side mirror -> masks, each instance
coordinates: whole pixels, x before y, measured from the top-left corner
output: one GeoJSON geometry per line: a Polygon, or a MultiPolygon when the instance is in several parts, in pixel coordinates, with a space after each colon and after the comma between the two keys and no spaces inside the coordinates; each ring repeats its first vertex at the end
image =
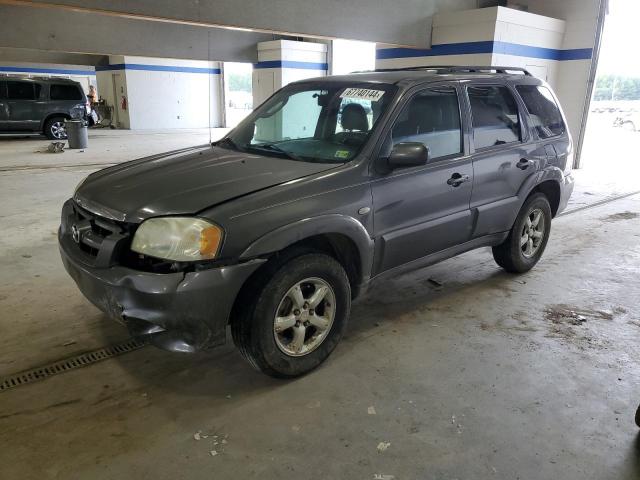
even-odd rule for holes
{"type": "Polygon", "coordinates": [[[411,167],[425,165],[428,159],[428,149],[424,144],[417,142],[402,142],[395,145],[392,150],[388,159],[388,165],[390,169],[411,167]]]}

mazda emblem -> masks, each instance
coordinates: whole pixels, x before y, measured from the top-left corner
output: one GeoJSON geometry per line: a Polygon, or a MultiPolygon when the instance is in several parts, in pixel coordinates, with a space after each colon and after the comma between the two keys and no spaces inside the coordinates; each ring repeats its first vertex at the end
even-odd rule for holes
{"type": "Polygon", "coordinates": [[[80,242],[80,232],[78,228],[74,223],[71,228],[71,232],[73,240],[77,243],[79,244],[80,242]]]}

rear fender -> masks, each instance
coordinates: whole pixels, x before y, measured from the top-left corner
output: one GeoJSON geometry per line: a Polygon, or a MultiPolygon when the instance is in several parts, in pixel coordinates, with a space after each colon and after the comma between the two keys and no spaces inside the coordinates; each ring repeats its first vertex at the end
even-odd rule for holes
{"type": "Polygon", "coordinates": [[[536,187],[544,182],[551,180],[556,182],[560,185],[562,185],[564,180],[564,175],[561,169],[555,166],[549,165],[535,175],[533,175],[526,180],[521,187],[517,195],[519,201],[519,205],[513,219],[515,222],[515,217],[527,198],[536,187]]]}

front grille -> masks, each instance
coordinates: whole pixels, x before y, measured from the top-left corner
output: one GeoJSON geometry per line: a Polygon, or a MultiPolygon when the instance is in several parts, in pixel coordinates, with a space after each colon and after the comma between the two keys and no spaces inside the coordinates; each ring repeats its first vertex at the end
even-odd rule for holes
{"type": "Polygon", "coordinates": [[[115,221],[92,213],[80,207],[70,199],[63,208],[62,229],[62,237],[69,249],[74,249],[78,257],[85,263],[98,267],[107,267],[117,263],[119,259],[128,248],[133,231],[134,225],[115,221]]]}

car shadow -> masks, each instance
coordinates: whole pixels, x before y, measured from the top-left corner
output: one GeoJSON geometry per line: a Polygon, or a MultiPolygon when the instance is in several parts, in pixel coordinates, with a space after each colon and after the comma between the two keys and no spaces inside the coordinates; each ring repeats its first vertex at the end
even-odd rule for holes
{"type": "MultiPolygon", "coordinates": [[[[227,395],[244,395],[292,383],[299,379],[282,380],[269,377],[253,369],[237,350],[228,331],[226,344],[208,351],[191,354],[168,353],[151,346],[145,347],[137,353],[124,355],[114,359],[124,369],[147,388],[154,388],[188,396],[209,396],[223,393],[227,395]]],[[[443,276],[457,260],[452,259],[434,266],[378,283],[365,295],[354,303],[348,327],[343,340],[332,354],[335,359],[348,352],[348,345],[380,332],[380,326],[391,325],[401,316],[423,312],[435,299],[445,299],[467,289],[475,288],[479,285],[490,286],[503,291],[508,290],[507,285],[516,277],[503,271],[494,265],[487,267],[484,261],[478,265],[479,271],[460,280],[452,279],[443,284],[432,281],[432,276],[443,276]]],[[[449,310],[453,316],[459,307],[453,302],[449,310]]],[[[331,364],[331,358],[319,369],[331,364]]],[[[105,318],[106,323],[113,322],[105,318]]]]}

